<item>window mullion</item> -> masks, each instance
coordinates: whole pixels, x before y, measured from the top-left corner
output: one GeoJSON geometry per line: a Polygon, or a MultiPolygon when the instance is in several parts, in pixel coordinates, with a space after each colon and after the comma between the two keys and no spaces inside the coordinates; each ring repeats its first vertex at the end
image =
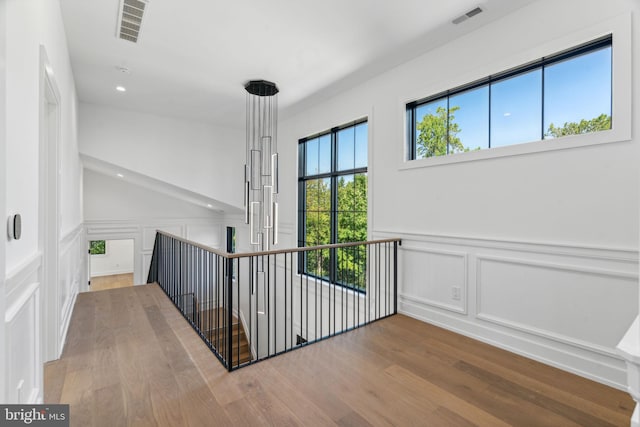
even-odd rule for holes
{"type": "Polygon", "coordinates": [[[446,155],[450,154],[449,151],[450,147],[449,143],[450,141],[449,137],[450,115],[450,98],[448,95],[447,98],[446,119],[446,133],[445,137],[446,141],[446,155]]]}
{"type": "Polygon", "coordinates": [[[488,142],[488,149],[492,148],[491,147],[491,136],[492,114],[492,83],[493,82],[489,81],[488,86],[488,104],[489,102],[488,109],[488,134],[487,138],[488,142]]]}
{"type": "Polygon", "coordinates": [[[544,124],[545,120],[544,116],[545,112],[545,65],[543,64],[541,68],[541,140],[545,140],[545,133],[544,124]]]}
{"type": "MultiPolygon", "coordinates": [[[[331,162],[331,204],[330,227],[330,243],[337,243],[337,238],[337,181],[336,172],[338,168],[337,165],[338,161],[337,156],[337,131],[335,128],[331,133],[331,153],[332,157],[331,162]]],[[[336,250],[331,248],[330,253],[330,268],[329,275],[331,284],[336,282],[336,271],[337,269],[336,250]]]]}

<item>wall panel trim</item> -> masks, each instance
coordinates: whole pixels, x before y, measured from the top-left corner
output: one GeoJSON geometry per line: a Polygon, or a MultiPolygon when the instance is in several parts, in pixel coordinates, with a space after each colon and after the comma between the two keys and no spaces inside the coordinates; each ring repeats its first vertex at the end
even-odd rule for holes
{"type": "Polygon", "coordinates": [[[493,249],[516,250],[530,253],[568,256],[588,259],[609,260],[634,264],[638,263],[639,252],[637,248],[630,248],[574,244],[563,242],[547,242],[523,240],[511,240],[488,237],[473,237],[454,235],[420,233],[401,231],[376,230],[372,233],[375,238],[383,238],[398,237],[403,239],[403,248],[406,242],[429,243],[493,249]]]}

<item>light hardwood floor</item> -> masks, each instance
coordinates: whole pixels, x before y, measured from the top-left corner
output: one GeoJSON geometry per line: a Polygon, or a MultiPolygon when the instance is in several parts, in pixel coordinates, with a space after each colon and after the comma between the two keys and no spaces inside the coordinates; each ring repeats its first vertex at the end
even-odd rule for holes
{"type": "Polygon", "coordinates": [[[104,276],[100,276],[92,277],[91,280],[90,291],[98,291],[119,288],[133,286],[133,273],[127,273],[125,274],[121,274],[104,276]]]}
{"type": "Polygon", "coordinates": [[[45,366],[45,402],[71,404],[71,426],[161,425],[166,426],[257,426],[261,425],[402,426],[628,426],[634,402],[627,394],[401,315],[397,315],[331,339],[228,373],[173,306],[157,285],[146,285],[78,295],[62,358],[45,366]]]}

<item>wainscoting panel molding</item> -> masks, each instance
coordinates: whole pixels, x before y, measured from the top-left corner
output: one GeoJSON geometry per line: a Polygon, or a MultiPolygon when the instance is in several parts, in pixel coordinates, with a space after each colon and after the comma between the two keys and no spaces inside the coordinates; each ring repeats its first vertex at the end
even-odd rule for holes
{"type": "Polygon", "coordinates": [[[67,332],[76,298],[83,284],[87,281],[87,257],[86,253],[88,247],[85,242],[84,226],[81,224],[61,239],[59,255],[59,281],[58,298],[60,318],[59,343],[60,355],[63,350],[67,332]]]}
{"type": "Polygon", "coordinates": [[[595,269],[587,267],[548,263],[501,257],[477,256],[477,318],[505,326],[616,357],[615,346],[637,314],[638,302],[638,275],[633,273],[595,269]]]}
{"type": "Polygon", "coordinates": [[[468,280],[467,267],[467,253],[418,247],[404,244],[399,247],[402,254],[400,268],[404,281],[401,294],[406,299],[463,314],[467,314],[467,304],[466,300],[468,280]],[[430,283],[438,283],[440,286],[424,286],[430,283]]]}
{"type": "Polygon", "coordinates": [[[615,353],[615,348],[638,312],[638,251],[626,248],[575,246],[554,242],[505,241],[501,239],[386,232],[372,232],[373,239],[397,237],[402,238],[399,255],[399,312],[600,382],[622,389],[626,388],[626,372],[623,360],[615,353]],[[454,299],[452,288],[460,286],[460,301],[454,299]]]}
{"type": "Polygon", "coordinates": [[[38,281],[38,273],[42,263],[42,253],[39,252],[34,254],[23,263],[11,271],[7,272],[6,281],[6,293],[8,297],[7,308],[11,303],[11,296],[17,292],[19,293],[25,285],[31,281],[31,283],[38,281]]]}
{"type": "Polygon", "coordinates": [[[18,303],[8,309],[5,318],[7,334],[7,383],[6,396],[8,401],[19,403],[34,403],[41,402],[43,398],[42,386],[43,382],[42,373],[42,361],[40,353],[40,302],[39,283],[31,283],[24,291],[18,303]]]}
{"type": "Polygon", "coordinates": [[[37,253],[16,269],[11,272],[6,281],[8,292],[6,310],[3,317],[6,329],[6,348],[8,352],[5,359],[7,364],[6,369],[7,374],[6,383],[0,386],[5,387],[5,395],[8,402],[35,403],[42,401],[42,360],[40,348],[41,338],[40,312],[41,312],[39,275],[41,270],[42,255],[37,253]]]}

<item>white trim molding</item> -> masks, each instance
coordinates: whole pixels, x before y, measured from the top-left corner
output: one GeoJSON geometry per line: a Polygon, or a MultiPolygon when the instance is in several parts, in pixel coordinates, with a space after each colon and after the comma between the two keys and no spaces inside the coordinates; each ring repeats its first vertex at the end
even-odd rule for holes
{"type": "Polygon", "coordinates": [[[6,365],[7,381],[3,386],[7,401],[17,403],[36,403],[42,401],[43,380],[42,373],[41,330],[41,316],[40,287],[39,279],[41,264],[41,256],[36,256],[12,274],[13,292],[7,298],[3,324],[6,329],[6,345],[7,352],[5,361],[6,365]]]}
{"type": "Polygon", "coordinates": [[[398,305],[399,312],[527,357],[620,389],[626,388],[624,362],[614,347],[638,312],[638,251],[634,249],[570,245],[557,242],[507,241],[502,239],[373,231],[373,238],[400,237],[398,305]],[[462,287],[461,301],[454,300],[451,290],[452,285],[462,287]]]}
{"type": "MultiPolygon", "coordinates": [[[[410,301],[414,303],[427,305],[467,315],[468,311],[468,253],[466,252],[429,248],[424,248],[403,244],[399,248],[400,253],[413,252],[425,254],[438,255],[451,258],[457,258],[460,262],[460,269],[456,273],[461,276],[461,282],[455,283],[448,282],[447,285],[451,287],[456,286],[460,289],[459,304],[456,304],[447,290],[443,293],[447,295],[439,300],[432,298],[416,296],[403,292],[398,292],[399,300],[410,301]]],[[[429,260],[428,255],[422,258],[423,263],[420,268],[424,265],[439,265],[439,263],[429,260]]],[[[405,283],[408,278],[404,277],[406,269],[399,267],[400,276],[402,274],[405,283]]],[[[400,259],[404,261],[408,258],[404,254],[400,259]]]]}

